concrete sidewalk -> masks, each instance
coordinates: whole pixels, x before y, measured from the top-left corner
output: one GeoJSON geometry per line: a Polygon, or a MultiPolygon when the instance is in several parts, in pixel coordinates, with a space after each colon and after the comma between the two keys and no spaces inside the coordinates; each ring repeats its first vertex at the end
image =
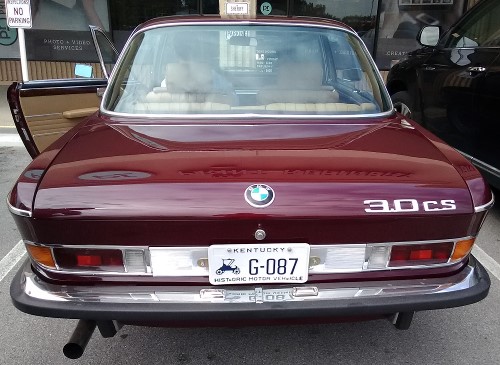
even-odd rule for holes
{"type": "Polygon", "coordinates": [[[0,85],[0,133],[16,133],[15,127],[12,118],[9,106],[7,100],[7,93],[8,85],[0,85]]]}

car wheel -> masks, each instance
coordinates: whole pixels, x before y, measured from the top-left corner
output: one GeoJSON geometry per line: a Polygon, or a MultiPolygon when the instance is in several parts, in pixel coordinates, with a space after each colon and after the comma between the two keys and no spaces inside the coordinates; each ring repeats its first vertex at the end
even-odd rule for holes
{"type": "Polygon", "coordinates": [[[217,271],[216,269],[216,274],[219,275],[221,275],[223,272],[223,270],[219,269],[217,271]]]}
{"type": "Polygon", "coordinates": [[[400,91],[392,95],[391,97],[395,110],[404,116],[413,119],[414,105],[413,101],[411,97],[408,92],[404,91],[400,91]]]}

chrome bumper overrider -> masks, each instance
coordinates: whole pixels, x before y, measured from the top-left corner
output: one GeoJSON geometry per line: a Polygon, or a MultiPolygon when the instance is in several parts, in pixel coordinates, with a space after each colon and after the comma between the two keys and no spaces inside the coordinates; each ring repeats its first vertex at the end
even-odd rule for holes
{"type": "Polygon", "coordinates": [[[467,265],[459,272],[451,276],[436,278],[383,281],[377,281],[261,286],[230,286],[224,287],[198,286],[88,286],[54,285],[41,280],[32,270],[28,260],[21,268],[11,286],[11,295],[16,307],[25,312],[42,316],[76,318],[92,318],[92,314],[85,315],[86,305],[93,314],[99,313],[101,308],[111,316],[111,308],[116,307],[127,313],[128,306],[135,315],[142,309],[166,312],[179,311],[179,308],[190,308],[191,312],[237,310],[243,306],[246,312],[265,308],[312,309],[316,307],[329,310],[328,313],[335,314],[335,307],[362,307],[365,311],[373,305],[377,308],[377,312],[391,311],[435,309],[464,305],[479,301],[487,295],[490,283],[489,278],[484,268],[471,256],[467,265]],[[77,317],[71,310],[77,307],[82,315],[77,317]]]}

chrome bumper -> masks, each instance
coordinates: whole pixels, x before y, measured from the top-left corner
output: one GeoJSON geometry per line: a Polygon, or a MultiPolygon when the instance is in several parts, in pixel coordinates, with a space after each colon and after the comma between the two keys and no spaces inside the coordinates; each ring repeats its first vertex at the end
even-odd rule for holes
{"type": "Polygon", "coordinates": [[[24,312],[40,316],[102,320],[133,320],[137,321],[158,320],[199,320],[203,319],[222,320],[244,318],[293,318],[388,314],[397,312],[435,309],[459,306],[477,302],[487,295],[490,284],[488,274],[472,255],[467,265],[459,272],[451,276],[436,278],[402,280],[261,286],[230,286],[224,287],[198,286],[72,286],[51,284],[41,280],[32,270],[28,260],[19,271],[11,284],[11,295],[15,306],[24,312]]]}

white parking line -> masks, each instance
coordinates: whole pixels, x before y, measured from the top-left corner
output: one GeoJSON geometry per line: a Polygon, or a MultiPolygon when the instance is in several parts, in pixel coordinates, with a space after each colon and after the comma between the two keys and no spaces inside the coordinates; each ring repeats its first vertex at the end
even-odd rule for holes
{"type": "Polygon", "coordinates": [[[0,283],[8,274],[25,255],[26,254],[26,250],[22,241],[19,241],[11,250],[0,262],[0,283]]]}
{"type": "Polygon", "coordinates": [[[18,134],[10,133],[3,133],[1,134],[0,135],[0,146],[23,146],[23,144],[18,134]]]}
{"type": "Polygon", "coordinates": [[[476,244],[473,248],[472,253],[489,272],[493,275],[499,280],[500,280],[500,264],[497,262],[478,246],[476,244]]]}

